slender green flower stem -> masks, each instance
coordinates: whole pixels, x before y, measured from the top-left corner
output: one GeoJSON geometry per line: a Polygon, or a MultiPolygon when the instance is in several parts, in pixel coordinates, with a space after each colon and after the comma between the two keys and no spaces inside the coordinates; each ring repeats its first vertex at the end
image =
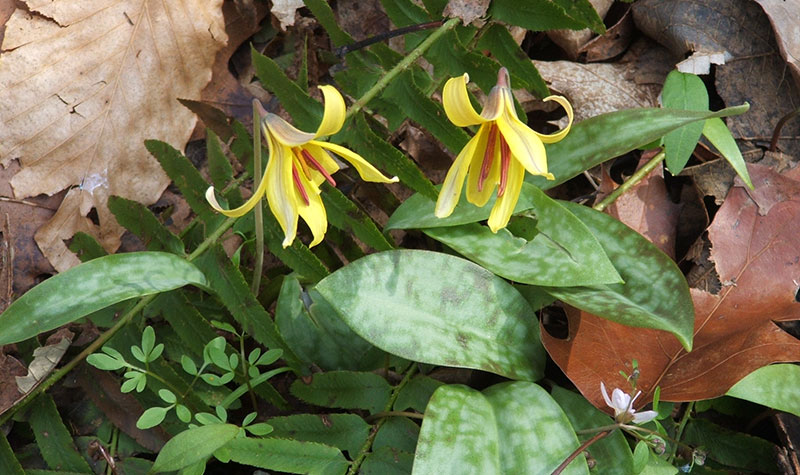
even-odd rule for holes
{"type": "MultiPolygon", "coordinates": [[[[264,257],[264,242],[263,211],[262,200],[257,200],[254,210],[256,242],[256,258],[253,271],[253,278],[251,284],[251,289],[256,298],[259,293],[264,257]]],[[[253,191],[255,192],[258,188],[262,178],[261,153],[262,149],[261,144],[261,129],[260,125],[261,119],[260,109],[262,108],[258,100],[254,98],[253,103],[253,136],[254,176],[253,191]]]]}
{"type": "MultiPolygon", "coordinates": [[[[358,455],[354,460],[348,470],[347,475],[354,475],[358,473],[360,467],[370,450],[377,434],[382,426],[386,421],[388,417],[381,417],[375,425],[369,435],[367,439],[359,451],[358,455]]],[[[414,375],[417,371],[418,367],[417,363],[412,363],[405,375],[398,385],[393,388],[390,398],[383,411],[374,416],[389,413],[401,391],[414,375]]]]}
{"type": "MultiPolygon", "coordinates": [[[[24,407],[38,395],[46,391],[73,369],[88,356],[98,350],[122,328],[126,325],[151,302],[156,298],[158,294],[143,296],[138,303],[121,317],[114,326],[107,330],[69,362],[51,374],[47,379],[24,396],[23,400],[0,416],[0,426],[8,421],[16,412],[24,407]]],[[[214,243],[236,222],[236,218],[228,218],[193,251],[187,258],[190,261],[194,260],[214,243]]]]}
{"type": "Polygon", "coordinates": [[[638,170],[626,181],[613,191],[600,202],[593,206],[593,210],[602,211],[616,200],[620,196],[626,192],[648,175],[652,171],[665,159],[665,152],[662,150],[643,166],[638,170]]]}
{"type": "Polygon", "coordinates": [[[682,434],[694,408],[695,401],[690,401],[687,405],[677,428],[675,435],[675,443],[670,450],[670,454],[668,458],[668,462],[672,463],[677,453],[678,444],[679,444],[682,437],[682,434]]]}
{"type": "Polygon", "coordinates": [[[388,417],[406,417],[420,420],[424,419],[424,415],[416,412],[406,411],[384,411],[372,415],[366,418],[366,421],[369,422],[383,418],[388,417]]]}
{"type": "Polygon", "coordinates": [[[612,433],[614,429],[610,429],[599,432],[589,439],[585,441],[564,460],[552,473],[552,475],[558,475],[562,473],[565,468],[587,448],[596,442],[604,438],[612,433]]]}
{"type": "Polygon", "coordinates": [[[346,119],[350,118],[358,112],[383,89],[399,74],[408,68],[419,58],[439,39],[446,33],[456,27],[461,20],[453,18],[444,23],[390,70],[371,88],[360,98],[354,103],[346,113],[346,119]]]}

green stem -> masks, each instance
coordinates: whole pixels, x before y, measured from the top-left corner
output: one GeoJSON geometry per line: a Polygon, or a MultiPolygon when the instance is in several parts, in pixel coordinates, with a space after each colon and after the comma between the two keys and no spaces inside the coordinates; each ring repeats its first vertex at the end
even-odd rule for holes
{"type": "Polygon", "coordinates": [[[350,107],[346,114],[346,119],[350,118],[358,112],[399,74],[404,71],[409,67],[420,57],[443,35],[457,26],[460,20],[456,18],[451,18],[434,31],[421,43],[396,65],[384,75],[381,79],[350,107]]]}
{"type": "MultiPolygon", "coordinates": [[[[138,303],[121,317],[114,326],[107,330],[69,362],[51,374],[47,379],[24,396],[20,402],[0,416],[0,426],[6,422],[19,410],[26,406],[36,396],[46,391],[73,369],[88,356],[98,350],[122,328],[126,325],[151,302],[156,298],[158,294],[153,294],[141,298],[138,303]]],[[[187,259],[192,261],[205,251],[235,223],[236,218],[228,218],[189,255],[187,259]]]]}
{"type": "MultiPolygon", "coordinates": [[[[253,294],[257,297],[259,293],[264,256],[264,244],[263,211],[262,200],[257,200],[254,210],[256,241],[256,259],[253,272],[253,276],[251,287],[253,294]]],[[[261,105],[257,99],[253,99],[253,132],[254,180],[253,187],[254,193],[258,188],[262,178],[261,161],[261,142],[260,113],[261,105]]]]}
{"type": "MultiPolygon", "coordinates": [[[[354,475],[358,472],[360,467],[370,450],[376,436],[380,429],[387,419],[386,417],[381,417],[375,425],[369,435],[367,439],[359,451],[359,453],[350,466],[346,475],[354,475]]],[[[412,363],[405,375],[398,385],[393,388],[391,396],[383,411],[375,415],[389,413],[397,398],[400,392],[410,380],[416,372],[418,368],[417,363],[412,363]]]]}
{"type": "Polygon", "coordinates": [[[668,462],[672,463],[676,455],[678,446],[681,440],[682,434],[689,419],[693,410],[695,402],[693,401],[688,403],[686,407],[683,415],[676,431],[675,438],[675,443],[670,450],[670,454],[668,458],[668,462]]]}
{"type": "Polygon", "coordinates": [[[365,419],[368,422],[379,419],[389,417],[406,417],[420,420],[424,419],[424,415],[416,412],[406,411],[384,411],[371,415],[365,419]]]}
{"type": "Polygon", "coordinates": [[[552,475],[558,475],[562,473],[565,468],[585,450],[590,446],[609,435],[613,432],[613,429],[599,432],[589,439],[585,441],[566,458],[552,473],[552,475]]]}
{"type": "Polygon", "coordinates": [[[665,152],[662,150],[643,166],[639,169],[626,181],[613,191],[600,202],[593,206],[593,210],[602,211],[622,195],[648,175],[652,171],[665,159],[665,152]]]}
{"type": "Polygon", "coordinates": [[[256,398],[251,382],[249,372],[249,362],[246,357],[244,345],[244,331],[243,334],[239,335],[240,349],[240,355],[244,371],[244,377],[248,390],[253,408],[253,409],[258,415],[258,407],[256,398]]]}

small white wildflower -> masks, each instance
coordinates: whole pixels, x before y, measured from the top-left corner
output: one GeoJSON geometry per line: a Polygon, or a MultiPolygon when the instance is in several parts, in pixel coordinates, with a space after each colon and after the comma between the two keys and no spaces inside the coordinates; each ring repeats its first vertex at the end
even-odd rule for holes
{"type": "Polygon", "coordinates": [[[619,388],[614,389],[610,399],[605,386],[601,381],[601,391],[606,404],[614,410],[614,418],[616,422],[623,424],[631,423],[638,424],[642,424],[652,420],[659,414],[655,411],[651,410],[637,413],[633,408],[634,401],[638,398],[641,393],[639,390],[633,398],[619,388]]]}

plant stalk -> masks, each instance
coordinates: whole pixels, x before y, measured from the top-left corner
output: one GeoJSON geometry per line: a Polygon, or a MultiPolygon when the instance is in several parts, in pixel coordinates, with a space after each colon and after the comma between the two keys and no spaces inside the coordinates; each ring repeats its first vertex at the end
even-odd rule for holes
{"type": "Polygon", "coordinates": [[[628,180],[623,183],[597,204],[592,207],[598,211],[602,211],[622,195],[642,180],[662,162],[665,158],[665,152],[662,150],[643,166],[634,173],[628,180]]]}
{"type": "Polygon", "coordinates": [[[564,469],[566,469],[569,464],[591,445],[611,434],[614,430],[606,430],[596,434],[591,438],[586,440],[565,459],[552,473],[552,475],[558,475],[562,473],[564,469]]]}
{"type": "MultiPolygon", "coordinates": [[[[256,258],[253,271],[253,278],[251,284],[251,289],[256,298],[258,297],[264,258],[264,241],[263,218],[263,209],[262,200],[257,200],[254,210],[256,242],[256,258]]],[[[262,179],[261,153],[262,149],[261,144],[261,127],[260,129],[261,118],[260,109],[262,109],[261,105],[257,99],[253,99],[253,133],[254,179],[253,188],[254,192],[257,190],[262,179]]]]}

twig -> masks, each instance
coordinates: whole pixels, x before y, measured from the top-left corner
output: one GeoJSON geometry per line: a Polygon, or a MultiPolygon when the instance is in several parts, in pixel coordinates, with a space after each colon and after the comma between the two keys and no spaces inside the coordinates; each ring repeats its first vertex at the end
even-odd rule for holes
{"type": "Polygon", "coordinates": [[[662,150],[643,166],[638,170],[626,181],[593,207],[596,211],[602,211],[611,204],[618,198],[643,179],[663,161],[665,157],[665,152],[662,150]]]}
{"type": "Polygon", "coordinates": [[[594,443],[606,437],[611,434],[614,430],[606,430],[601,432],[600,432],[585,441],[566,458],[552,473],[552,475],[558,475],[576,458],[585,450],[594,443]]]}
{"type": "Polygon", "coordinates": [[[393,30],[353,43],[339,47],[334,50],[335,55],[340,58],[343,58],[346,54],[356,50],[364,48],[376,43],[399,36],[410,33],[442,26],[443,20],[413,25],[393,30]]]}
{"type": "Polygon", "coordinates": [[[790,120],[800,114],[800,108],[797,108],[780,119],[774,130],[770,144],[769,151],[772,152],[776,151],[777,147],[777,143],[780,137],[780,133],[784,125],[790,120]]]}

